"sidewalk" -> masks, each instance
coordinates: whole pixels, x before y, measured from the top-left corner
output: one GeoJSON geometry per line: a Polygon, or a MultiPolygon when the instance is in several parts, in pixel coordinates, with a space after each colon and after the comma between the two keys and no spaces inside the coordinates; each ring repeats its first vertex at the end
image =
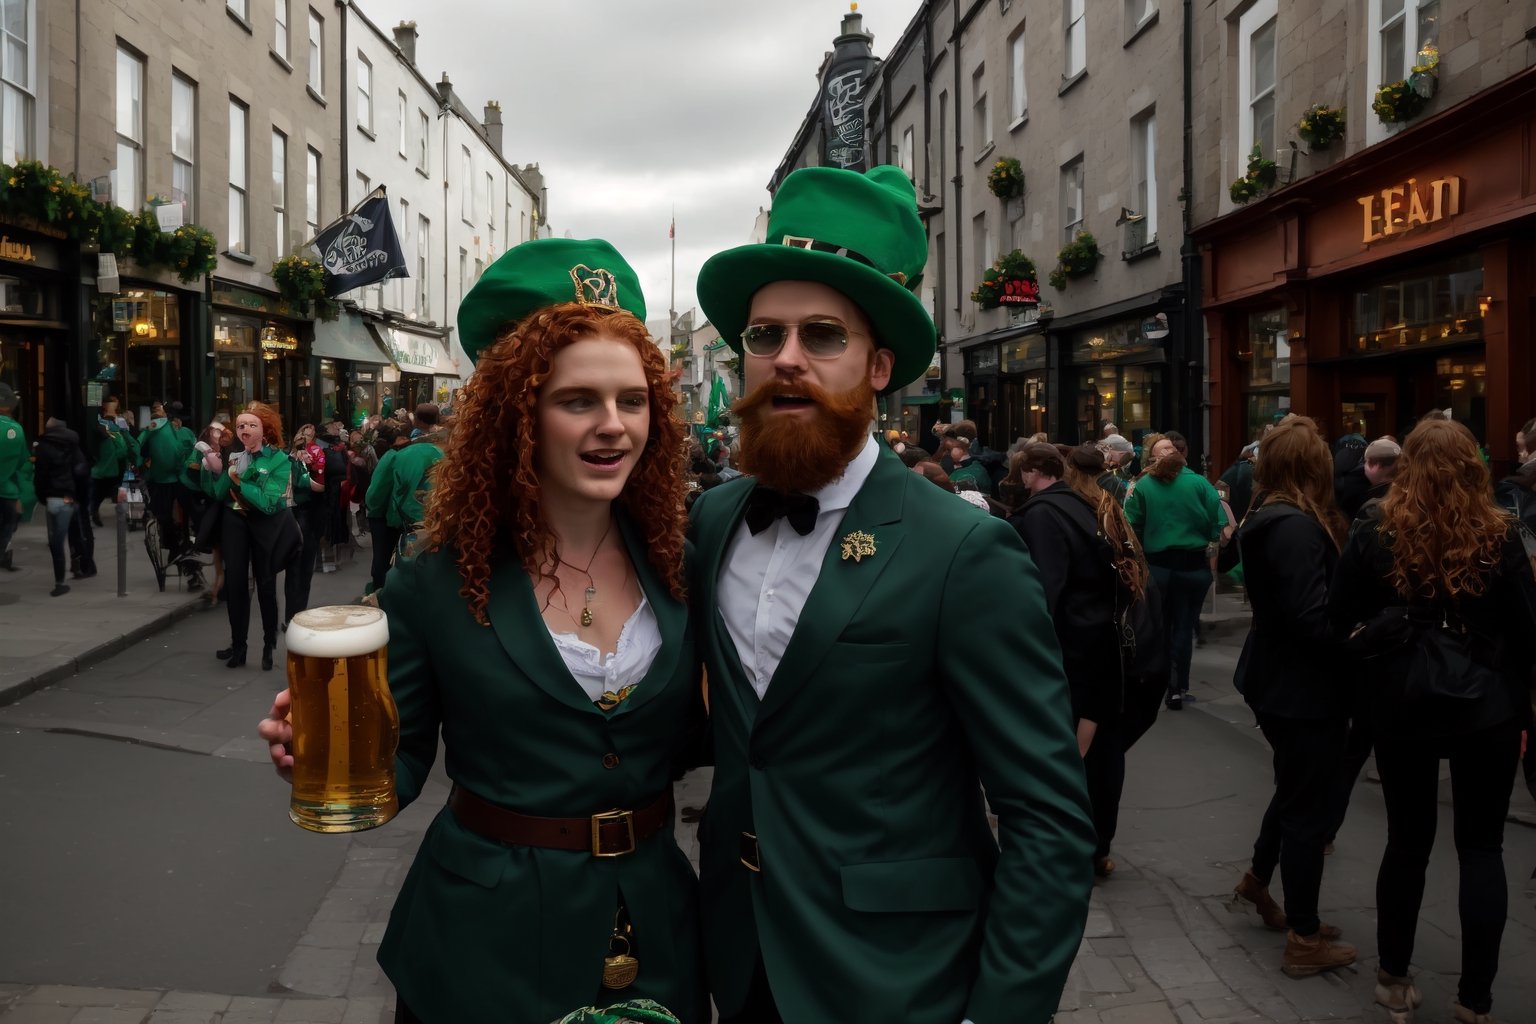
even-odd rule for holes
{"type": "Polygon", "coordinates": [[[141,531],[129,531],[126,538],[127,596],[118,597],[118,552],[114,505],[105,502],[102,508],[104,527],[95,529],[98,575],[89,579],[66,579],[70,592],[56,598],[48,596],[55,582],[41,505],[30,522],[19,526],[13,542],[15,572],[0,571],[0,707],[121,651],[199,608],[201,597],[186,591],[177,577],[168,576],[164,593],[159,591],[141,531]]]}

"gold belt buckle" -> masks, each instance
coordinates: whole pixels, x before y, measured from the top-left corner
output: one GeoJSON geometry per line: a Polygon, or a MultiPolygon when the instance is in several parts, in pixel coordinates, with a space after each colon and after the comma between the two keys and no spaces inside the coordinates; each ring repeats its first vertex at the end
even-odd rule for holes
{"type": "Polygon", "coordinates": [[[636,848],[636,842],[633,818],[633,812],[629,810],[612,809],[592,816],[590,820],[592,853],[593,857],[606,858],[616,857],[633,853],[636,848]],[[609,852],[603,850],[601,840],[601,825],[610,822],[623,822],[627,830],[628,844],[627,848],[609,852]]]}

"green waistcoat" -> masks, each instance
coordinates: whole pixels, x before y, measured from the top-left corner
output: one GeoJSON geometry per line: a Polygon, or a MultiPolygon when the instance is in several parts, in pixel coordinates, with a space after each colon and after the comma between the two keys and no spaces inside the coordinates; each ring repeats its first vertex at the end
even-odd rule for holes
{"type": "Polygon", "coordinates": [[[784,1021],[900,1021],[904,1024],[1044,1024],[1055,1010],[1087,918],[1094,837],[1058,645],[1036,570],[1012,528],[929,484],[884,450],[837,528],[792,638],[761,702],[751,686],[717,606],[721,562],[739,526],[753,480],[732,481],[702,494],[693,509],[696,576],[690,586],[708,675],[716,771],[700,835],[704,938],[711,992],[724,1017],[740,1012],[759,956],[784,1021]],[[739,861],[743,832],[755,833],[762,872],[750,871],[739,861]],[[938,604],[933,628],[912,628],[912,601],[938,604]],[[1001,853],[988,827],[982,788],[1002,834],[1001,853]],[[945,640],[967,636],[964,658],[945,640]]]}
{"type": "MultiPolygon", "coordinates": [[[[540,614],[529,579],[516,559],[501,559],[490,571],[489,627],[476,623],[458,592],[463,582],[448,550],[398,560],[380,594],[390,627],[389,679],[402,727],[395,772],[402,806],[418,797],[436,758],[440,729],[448,778],[486,800],[526,814],[572,818],[646,806],[673,784],[674,764],[691,744],[689,725],[701,716],[695,643],[685,607],[669,595],[647,561],[644,541],[621,519],[621,532],[664,638],[657,660],[629,698],[607,715],[597,708],[567,671],[540,614]]],[[[704,1024],[709,1018],[700,965],[695,877],[669,826],[625,856],[597,858],[586,852],[505,845],[468,831],[445,806],[434,818],[398,897],[378,957],[403,1001],[426,1021],[462,1024],[552,1021],[580,1006],[648,996],[671,1009],[686,1024],[704,1024]],[[617,993],[601,989],[599,981],[620,899],[631,913],[641,967],[635,984],[617,993]]]]}
{"type": "Polygon", "coordinates": [[[252,460],[241,478],[238,490],[233,487],[227,460],[221,473],[213,475],[204,468],[201,472],[202,490],[221,503],[233,506],[237,494],[240,504],[266,515],[271,515],[286,507],[286,498],[291,472],[287,452],[265,445],[252,460]]]}

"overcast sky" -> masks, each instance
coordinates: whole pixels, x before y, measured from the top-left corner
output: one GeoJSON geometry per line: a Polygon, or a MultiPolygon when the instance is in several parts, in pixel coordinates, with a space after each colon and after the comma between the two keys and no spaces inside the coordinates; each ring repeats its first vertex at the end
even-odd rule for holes
{"type": "MultiPolygon", "coordinates": [[[[816,74],[850,6],[845,0],[715,0],[438,0],[357,0],[383,33],[407,18],[418,22],[417,64],[424,77],[435,84],[445,70],[468,110],[480,111],[489,99],[501,101],[505,125],[504,155],[514,164],[539,163],[548,185],[550,223],[558,235],[608,238],[640,274],[650,319],[665,319],[671,288],[668,223],[676,208],[676,301],[679,314],[695,305],[694,283],[699,265],[714,253],[747,241],[759,210],[768,204],[766,185],[816,96],[816,74]]],[[[895,44],[920,6],[920,0],[860,0],[859,9],[880,58],[895,44]]]]}

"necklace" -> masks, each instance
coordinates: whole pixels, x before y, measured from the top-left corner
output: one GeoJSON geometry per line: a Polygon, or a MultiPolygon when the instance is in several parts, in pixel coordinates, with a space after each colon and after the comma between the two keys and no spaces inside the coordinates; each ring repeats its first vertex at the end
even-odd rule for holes
{"type": "Polygon", "coordinates": [[[595,549],[585,568],[580,568],[566,561],[556,554],[557,563],[580,572],[588,578],[588,585],[584,592],[585,603],[579,618],[579,622],[582,627],[590,627],[593,623],[593,615],[590,607],[597,594],[595,582],[590,569],[612,530],[613,521],[611,517],[608,526],[595,549]]]}

